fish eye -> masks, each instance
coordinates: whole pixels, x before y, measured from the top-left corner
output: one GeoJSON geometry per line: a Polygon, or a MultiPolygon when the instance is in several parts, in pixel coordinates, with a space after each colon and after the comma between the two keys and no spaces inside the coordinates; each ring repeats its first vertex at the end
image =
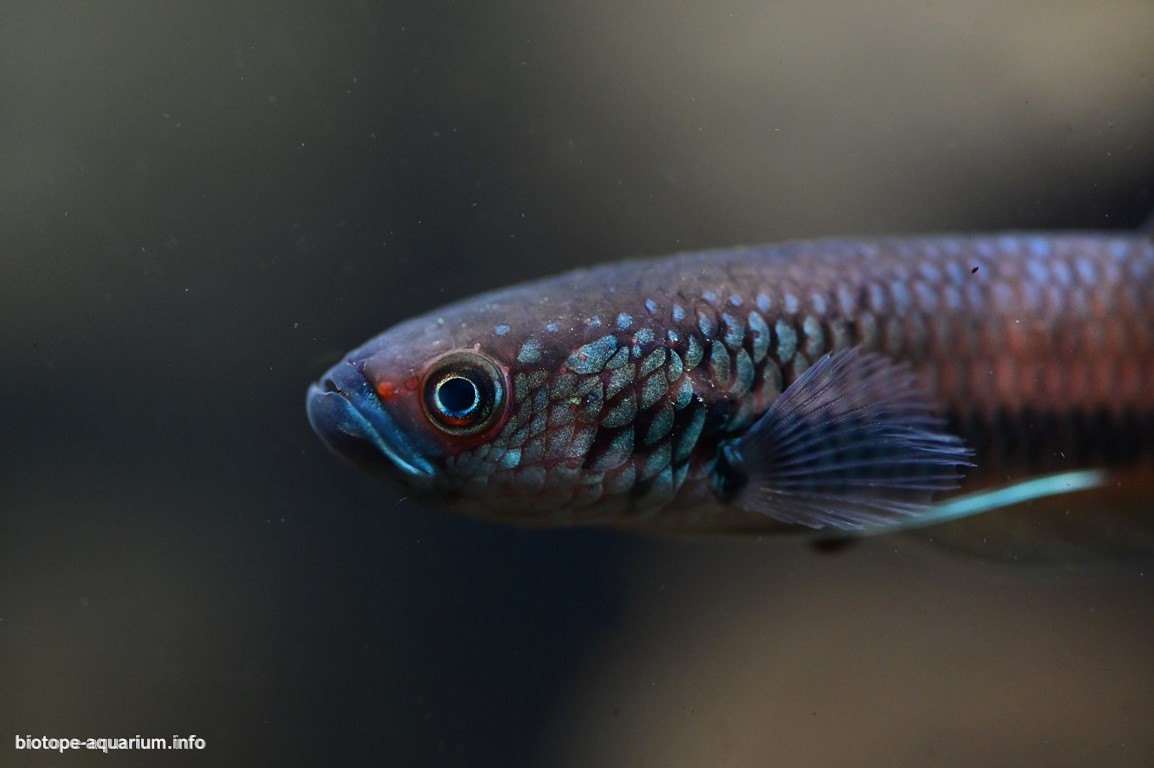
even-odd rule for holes
{"type": "Polygon", "coordinates": [[[422,400],[426,415],[435,426],[449,434],[459,436],[476,435],[488,429],[503,409],[504,391],[503,377],[499,369],[488,358],[473,352],[454,352],[440,358],[431,365],[425,376],[422,391],[422,400]]]}

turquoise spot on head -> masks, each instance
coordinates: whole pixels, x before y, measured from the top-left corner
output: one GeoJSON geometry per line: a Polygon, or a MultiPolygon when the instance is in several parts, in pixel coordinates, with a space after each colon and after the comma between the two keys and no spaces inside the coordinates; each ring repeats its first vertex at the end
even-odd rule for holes
{"type": "Polygon", "coordinates": [[[616,336],[612,335],[606,335],[577,349],[567,360],[566,367],[573,372],[580,374],[590,374],[600,372],[613,354],[617,351],[618,343],[616,336]]]}
{"type": "Polygon", "coordinates": [[[616,326],[619,331],[626,331],[633,325],[633,317],[627,313],[623,312],[616,317],[616,326]]]}
{"type": "Polygon", "coordinates": [[[539,340],[531,338],[524,343],[517,356],[517,360],[522,363],[532,363],[539,362],[541,357],[542,347],[539,340]]]}

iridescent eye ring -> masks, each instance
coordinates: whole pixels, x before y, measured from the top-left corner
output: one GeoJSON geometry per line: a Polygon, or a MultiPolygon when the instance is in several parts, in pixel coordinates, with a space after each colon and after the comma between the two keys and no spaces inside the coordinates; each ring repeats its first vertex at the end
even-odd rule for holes
{"type": "Polygon", "coordinates": [[[431,423],[442,431],[455,436],[470,436],[479,434],[490,428],[496,419],[504,410],[505,391],[504,378],[499,368],[485,356],[471,351],[459,351],[442,356],[432,363],[425,375],[422,390],[422,402],[426,415],[431,423]]]}

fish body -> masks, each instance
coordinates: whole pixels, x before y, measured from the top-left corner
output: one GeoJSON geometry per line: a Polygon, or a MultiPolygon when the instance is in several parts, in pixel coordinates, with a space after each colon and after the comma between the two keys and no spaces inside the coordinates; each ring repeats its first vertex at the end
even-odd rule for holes
{"type": "Polygon", "coordinates": [[[394,476],[446,506],[493,518],[545,523],[598,523],[677,531],[820,529],[856,530],[916,519],[939,498],[1058,472],[1097,468],[1125,481],[1125,494],[1150,494],[1154,460],[1154,241],[1146,235],[1021,234],[812,241],[692,253],[596,266],[484,294],[401,323],[349,353],[308,392],[309,421],[330,447],[364,467],[394,476]]]}

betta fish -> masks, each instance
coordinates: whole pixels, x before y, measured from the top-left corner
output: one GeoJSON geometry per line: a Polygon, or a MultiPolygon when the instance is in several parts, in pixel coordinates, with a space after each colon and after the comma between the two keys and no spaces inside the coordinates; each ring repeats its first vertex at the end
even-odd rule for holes
{"type": "Polygon", "coordinates": [[[682,254],[595,266],[486,293],[400,323],[352,351],[308,389],[307,414],[314,429],[332,450],[374,474],[397,479],[429,503],[492,519],[554,525],[595,524],[685,533],[808,531],[843,534],[882,532],[947,520],[1042,497],[1104,487],[1123,498],[1151,498],[1154,473],[1154,238],[1146,234],[1059,233],[823,240],[682,254]]]}

